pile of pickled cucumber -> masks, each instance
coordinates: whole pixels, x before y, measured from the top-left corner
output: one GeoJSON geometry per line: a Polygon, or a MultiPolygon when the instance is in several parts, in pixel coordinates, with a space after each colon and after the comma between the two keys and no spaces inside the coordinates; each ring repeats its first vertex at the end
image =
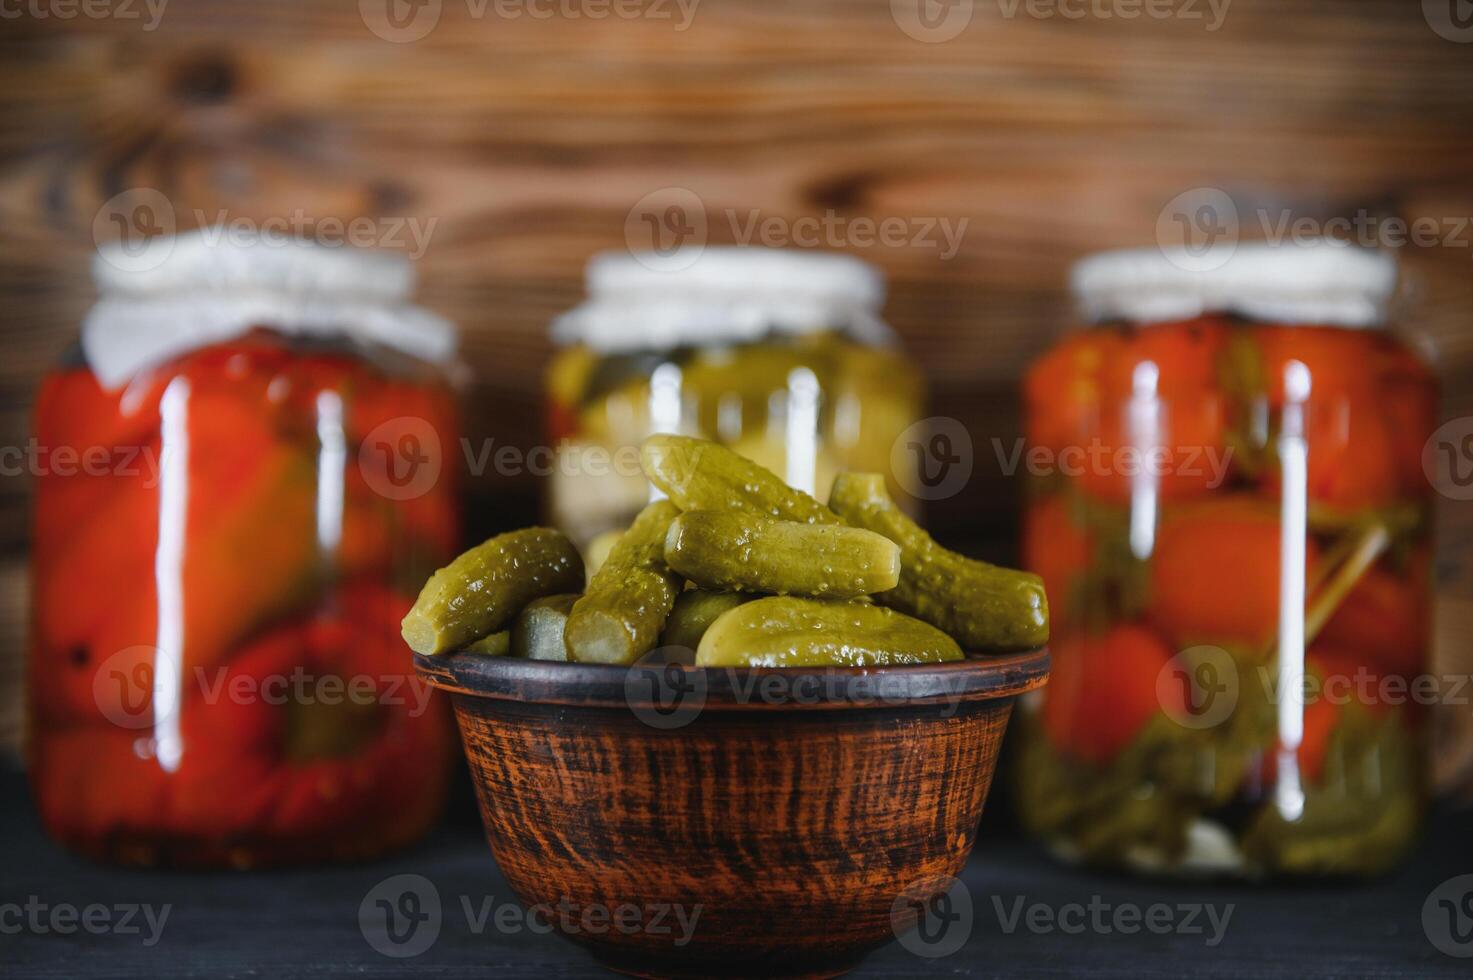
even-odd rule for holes
{"type": "Polygon", "coordinates": [[[650,482],[667,496],[647,506],[626,530],[594,542],[586,562],[563,533],[536,527],[493,537],[435,573],[402,623],[403,638],[415,652],[426,655],[459,652],[627,666],[657,651],[661,659],[712,667],[877,666],[960,660],[965,651],[996,652],[1037,648],[1048,640],[1048,610],[1040,578],[970,559],[939,546],[890,500],[880,475],[847,473],[837,476],[827,505],[788,486],[772,472],[714,442],[674,435],[655,435],[641,445],[641,464],[650,482]]]}

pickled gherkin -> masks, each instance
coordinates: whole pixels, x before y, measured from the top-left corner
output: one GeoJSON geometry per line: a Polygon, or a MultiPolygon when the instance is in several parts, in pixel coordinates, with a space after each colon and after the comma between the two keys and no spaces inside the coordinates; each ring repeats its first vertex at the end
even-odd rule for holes
{"type": "Polygon", "coordinates": [[[902,567],[898,587],[875,595],[876,601],[927,621],[947,632],[968,649],[1005,651],[1036,648],[1046,643],[1049,635],[1048,607],[1041,578],[1033,574],[997,567],[944,549],[901,511],[890,498],[881,475],[845,473],[836,478],[828,505],[850,524],[882,534],[900,546],[902,567]]]}
{"type": "Polygon", "coordinates": [[[530,528],[499,535],[466,552],[432,575],[401,625],[403,639],[416,653],[430,655],[458,649],[505,628],[524,605],[542,596],[575,591],[583,586],[583,562],[573,544],[560,532],[547,528],[530,528]]]}
{"type": "Polygon", "coordinates": [[[603,564],[612,550],[624,533],[622,529],[614,529],[598,534],[589,542],[585,551],[585,565],[587,575],[591,578],[603,564]]]}
{"type": "Polygon", "coordinates": [[[507,630],[501,630],[481,638],[464,647],[461,652],[471,653],[483,656],[508,656],[511,651],[511,632],[507,630]]]}
{"type": "Polygon", "coordinates": [[[566,621],[579,595],[561,594],[540,598],[527,605],[518,615],[510,634],[510,648],[514,656],[537,660],[564,661],[570,660],[564,641],[566,621]]]}
{"type": "Polygon", "coordinates": [[[585,595],[574,604],[566,622],[564,640],[572,660],[582,662],[629,665],[655,646],[683,582],[666,565],[663,554],[665,537],[679,510],[671,501],[661,500],[647,506],[613,547],[604,563],[588,584],[585,595]]]}
{"type": "Polygon", "coordinates": [[[665,558],[670,567],[704,588],[836,598],[849,598],[895,588],[900,576],[900,549],[893,541],[871,531],[839,525],[820,525],[773,520],[738,511],[693,511],[681,515],[671,524],[665,543],[665,558]]]}
{"type": "Polygon", "coordinates": [[[809,495],[792,488],[770,471],[725,447],[705,440],[669,434],[657,434],[646,439],[641,448],[641,462],[646,476],[683,511],[742,511],[776,519],[812,524],[842,524],[841,520],[831,511],[809,495]]]}
{"type": "Polygon", "coordinates": [[[737,592],[720,591],[697,588],[684,591],[677,597],[660,639],[660,646],[690,652],[678,658],[685,662],[692,662],[696,648],[707,629],[722,614],[757,597],[737,592]]]}
{"type": "Polygon", "coordinates": [[[790,597],[768,597],[749,602],[721,615],[706,631],[697,650],[697,666],[720,667],[882,666],[961,660],[964,655],[955,640],[933,626],[882,606],[857,602],[790,597]]]}

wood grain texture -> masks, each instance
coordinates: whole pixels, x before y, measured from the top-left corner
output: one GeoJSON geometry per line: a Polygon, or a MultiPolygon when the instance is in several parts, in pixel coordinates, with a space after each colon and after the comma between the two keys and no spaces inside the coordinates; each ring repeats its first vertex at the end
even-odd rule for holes
{"type": "Polygon", "coordinates": [[[450,690],[488,838],[497,864],[523,902],[610,966],[643,976],[828,976],[851,968],[864,954],[912,927],[916,913],[903,899],[926,902],[948,886],[971,850],[1015,695],[1043,683],[1048,656],[1036,654],[934,666],[930,674],[951,673],[955,695],[939,703],[914,684],[927,668],[687,672],[710,683],[678,726],[662,729],[626,702],[625,685],[606,669],[481,658],[469,670],[419,657],[420,672],[434,685],[450,690]],[[696,916],[691,932],[581,928],[586,910],[609,910],[632,905],[648,924],[654,908],[696,916]],[[903,685],[882,697],[806,700],[820,685],[850,692],[886,677],[903,685]],[[781,681],[784,697],[743,695],[733,677],[748,677],[761,692],[766,681],[781,681]]]}
{"type": "MultiPolygon", "coordinates": [[[[389,43],[368,30],[358,3],[323,0],[173,0],[152,31],[144,19],[25,18],[0,24],[0,304],[7,357],[0,359],[0,446],[23,443],[36,374],[70,344],[92,293],[85,274],[96,215],[117,193],[150,187],[167,196],[180,229],[217,218],[434,221],[420,265],[425,303],[460,323],[474,380],[467,392],[471,435],[528,447],[540,437],[538,398],[547,319],[578,300],[582,262],[595,250],[625,247],[625,219],[647,193],[677,185],[702,198],[711,243],[732,243],[751,210],[784,223],[803,216],[967,220],[958,252],[946,260],[932,247],[851,247],[891,275],[888,315],[932,381],[934,411],[960,419],[973,435],[979,466],[967,491],[930,509],[940,535],[997,560],[1012,557],[1018,482],[1001,473],[989,441],[1018,435],[1014,388],[1019,368],[1070,323],[1066,267],[1092,249],[1154,243],[1158,213],[1178,193],[1205,185],[1233,195],[1248,239],[1263,236],[1258,216],[1462,219],[1473,213],[1473,47],[1440,38],[1407,0],[1233,0],[1217,31],[1196,20],[1036,17],[999,0],[977,0],[967,28],[943,44],[908,37],[884,0],[700,0],[686,30],[675,19],[506,14],[471,0],[442,0],[436,28],[415,43],[389,43]]],[[[1446,244],[1402,249],[1410,287],[1405,319],[1441,349],[1448,417],[1473,414],[1473,230],[1446,244]]],[[[539,490],[532,477],[487,474],[469,482],[473,533],[513,527],[535,517],[539,490]]],[[[1451,598],[1473,596],[1468,507],[1445,506],[1441,588],[1451,598]]],[[[0,544],[23,548],[28,480],[0,478],[0,544]]],[[[1466,616],[1441,615],[1441,668],[1473,670],[1466,616]]]]}

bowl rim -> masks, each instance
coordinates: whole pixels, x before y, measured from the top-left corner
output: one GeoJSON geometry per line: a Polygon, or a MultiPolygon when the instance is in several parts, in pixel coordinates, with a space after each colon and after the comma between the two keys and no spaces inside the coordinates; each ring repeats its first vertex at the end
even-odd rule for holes
{"type": "Polygon", "coordinates": [[[1046,646],[1025,651],[996,654],[968,653],[963,660],[938,663],[869,667],[698,667],[676,664],[638,663],[630,666],[569,663],[462,653],[430,656],[414,654],[416,673],[431,686],[455,695],[534,704],[659,709],[672,692],[699,691],[703,710],[806,710],[893,707],[1012,698],[1046,685],[1051,659],[1046,646]]]}

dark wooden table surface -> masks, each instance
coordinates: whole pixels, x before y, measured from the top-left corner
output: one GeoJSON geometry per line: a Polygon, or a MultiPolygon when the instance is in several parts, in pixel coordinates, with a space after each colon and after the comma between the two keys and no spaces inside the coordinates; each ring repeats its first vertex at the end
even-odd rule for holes
{"type": "MultiPolygon", "coordinates": [[[[0,823],[0,976],[69,978],[260,977],[568,977],[605,975],[581,949],[556,937],[495,925],[513,920],[516,903],[464,807],[418,848],[371,865],[270,873],[140,873],[102,868],[73,857],[43,837],[19,774],[0,773],[0,789],[8,802],[0,823]],[[397,875],[417,875],[411,886],[439,895],[438,935],[419,956],[395,959],[373,948],[383,935],[359,926],[359,905],[397,875]]],[[[1473,958],[1473,877],[1445,886],[1452,878],[1473,873],[1473,841],[1466,812],[1435,815],[1421,849],[1397,874],[1371,884],[1270,888],[1223,884],[1155,883],[1061,868],[1029,844],[996,832],[984,835],[962,878],[973,911],[942,938],[967,936],[961,948],[942,958],[923,958],[896,942],[873,954],[853,977],[1072,975],[1158,977],[1470,976],[1473,960],[1442,953],[1433,941],[1473,958]]]]}

